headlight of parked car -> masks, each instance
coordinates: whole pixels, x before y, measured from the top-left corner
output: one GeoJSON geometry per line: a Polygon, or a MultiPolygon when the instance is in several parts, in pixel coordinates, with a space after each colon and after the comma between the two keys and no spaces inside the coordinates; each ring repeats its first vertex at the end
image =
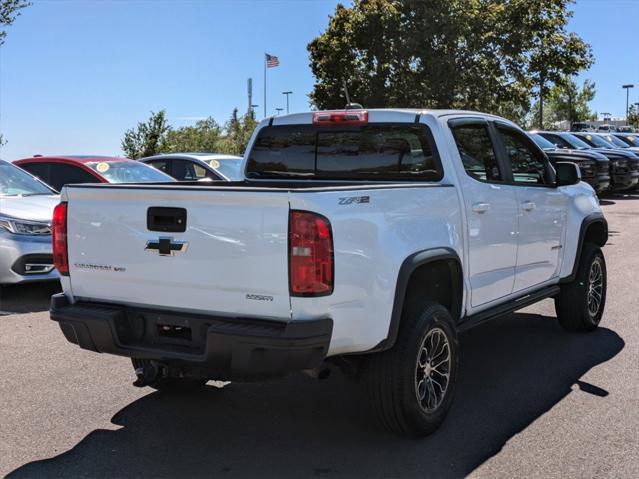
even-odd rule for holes
{"type": "Polygon", "coordinates": [[[628,165],[628,161],[625,159],[616,159],[612,160],[613,165],[617,167],[625,167],[628,165]]]}
{"type": "Polygon", "coordinates": [[[4,216],[0,216],[0,227],[14,234],[25,235],[51,235],[51,228],[50,224],[19,219],[4,216]]]}

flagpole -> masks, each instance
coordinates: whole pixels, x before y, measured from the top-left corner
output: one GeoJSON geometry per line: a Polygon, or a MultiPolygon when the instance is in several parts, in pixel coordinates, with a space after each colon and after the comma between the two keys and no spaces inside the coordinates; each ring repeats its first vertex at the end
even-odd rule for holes
{"type": "Polygon", "coordinates": [[[266,102],[266,93],[267,89],[266,85],[267,65],[266,58],[266,54],[264,54],[264,99],[263,104],[264,114],[264,118],[266,118],[266,113],[267,109],[266,102]]]}

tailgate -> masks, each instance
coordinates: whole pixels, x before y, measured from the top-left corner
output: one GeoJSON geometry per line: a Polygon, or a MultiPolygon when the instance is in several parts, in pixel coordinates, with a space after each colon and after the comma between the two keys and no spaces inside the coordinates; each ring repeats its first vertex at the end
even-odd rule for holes
{"type": "MultiPolygon", "coordinates": [[[[287,244],[289,203],[287,191],[248,191],[226,188],[222,190],[166,187],[71,187],[67,189],[68,207],[68,245],[71,289],[74,297],[109,302],[155,306],[176,310],[189,310],[223,315],[283,319],[290,319],[287,244]],[[186,227],[184,232],[162,232],[150,230],[147,215],[151,207],[160,208],[160,216],[165,212],[171,217],[171,208],[186,209],[186,227]]],[[[152,229],[165,220],[160,217],[152,229]]]]}

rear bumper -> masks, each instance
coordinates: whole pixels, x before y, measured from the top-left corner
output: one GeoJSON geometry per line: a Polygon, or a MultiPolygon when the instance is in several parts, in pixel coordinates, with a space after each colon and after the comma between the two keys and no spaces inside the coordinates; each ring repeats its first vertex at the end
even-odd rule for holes
{"type": "Polygon", "coordinates": [[[71,305],[62,293],[52,297],[50,313],[51,319],[57,321],[67,340],[87,350],[137,358],[151,359],[180,370],[181,374],[203,377],[234,380],[277,375],[293,371],[316,368],[323,362],[329,347],[333,324],[330,318],[287,322],[238,318],[225,318],[176,312],[158,311],[101,304],[83,303],[71,305]]]}

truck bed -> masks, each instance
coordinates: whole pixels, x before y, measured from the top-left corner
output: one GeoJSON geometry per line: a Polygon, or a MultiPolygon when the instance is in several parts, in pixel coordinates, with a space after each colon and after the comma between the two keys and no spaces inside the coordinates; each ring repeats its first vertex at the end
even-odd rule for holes
{"type": "Polygon", "coordinates": [[[70,301],[108,303],[133,307],[214,315],[218,317],[267,319],[276,321],[311,320],[327,317],[341,318],[335,322],[331,354],[372,348],[387,335],[399,269],[406,256],[434,245],[459,251],[462,235],[460,211],[451,214],[450,205],[459,201],[457,190],[446,184],[403,182],[250,181],[208,184],[78,185],[66,187],[62,200],[68,202],[68,243],[70,275],[65,278],[65,293],[70,301]],[[291,296],[289,290],[289,215],[293,209],[314,212],[328,219],[332,228],[335,270],[334,291],[330,296],[308,298],[291,296]],[[150,229],[147,216],[150,208],[183,208],[187,214],[184,232],[163,232],[150,229]],[[158,242],[163,239],[180,250],[167,255],[160,254],[158,242]]]}

